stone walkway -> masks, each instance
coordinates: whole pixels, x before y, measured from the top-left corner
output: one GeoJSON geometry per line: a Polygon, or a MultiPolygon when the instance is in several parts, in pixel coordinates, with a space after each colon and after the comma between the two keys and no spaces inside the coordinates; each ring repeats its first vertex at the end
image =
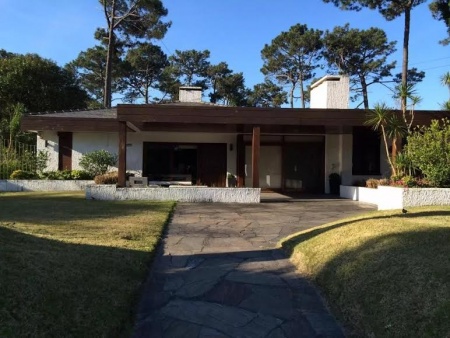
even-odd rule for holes
{"type": "MultiPolygon", "coordinates": [[[[145,286],[137,316],[134,337],[331,337],[343,337],[342,330],[323,304],[315,289],[295,271],[294,267],[276,246],[279,240],[293,233],[358,213],[375,209],[371,206],[347,200],[329,199],[289,199],[281,203],[274,203],[280,200],[274,195],[273,202],[254,205],[222,204],[178,204],[145,286]]],[[[265,195],[265,199],[272,199],[270,195],[265,195]]]]}

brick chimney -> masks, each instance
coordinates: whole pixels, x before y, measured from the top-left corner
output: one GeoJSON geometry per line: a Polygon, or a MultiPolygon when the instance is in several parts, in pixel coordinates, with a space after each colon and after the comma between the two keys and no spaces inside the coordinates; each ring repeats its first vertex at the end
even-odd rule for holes
{"type": "Polygon", "coordinates": [[[179,101],[181,102],[190,103],[194,102],[195,103],[201,103],[202,101],[202,87],[192,87],[184,86],[179,88],[179,101]]]}
{"type": "Polygon", "coordinates": [[[342,75],[328,75],[315,82],[311,87],[311,95],[310,108],[330,108],[345,109],[349,107],[349,77],[342,75]]]}

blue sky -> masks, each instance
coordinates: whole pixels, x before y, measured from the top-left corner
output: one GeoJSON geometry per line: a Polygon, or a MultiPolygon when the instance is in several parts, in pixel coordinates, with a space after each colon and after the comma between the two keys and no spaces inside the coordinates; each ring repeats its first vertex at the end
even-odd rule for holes
{"type": "MultiPolygon", "coordinates": [[[[177,49],[182,50],[191,49],[210,49],[212,63],[226,61],[234,72],[243,72],[248,88],[264,80],[260,70],[262,64],[260,53],[261,49],[282,31],[287,31],[292,25],[300,23],[316,29],[329,30],[348,22],[352,28],[366,29],[370,27],[378,27],[386,31],[389,40],[396,40],[398,51],[390,58],[397,61],[396,73],[401,71],[401,53],[403,34],[403,17],[390,22],[385,21],[378,12],[366,10],[359,12],[342,11],[330,4],[326,4],[321,0],[229,0],[225,1],[203,0],[163,0],[164,4],[169,10],[168,20],[172,20],[172,26],[163,40],[159,43],[167,54],[172,54],[177,49]]],[[[60,0],[56,1],[8,0],[0,0],[0,48],[17,53],[35,53],[55,61],[61,66],[77,57],[79,52],[95,45],[93,34],[96,28],[104,26],[105,20],[98,0],[60,0]]],[[[450,46],[445,47],[438,44],[439,40],[445,37],[446,31],[443,23],[432,19],[426,3],[413,10],[410,43],[410,67],[416,67],[426,72],[426,78],[418,87],[418,93],[423,99],[418,109],[439,109],[440,103],[448,99],[448,89],[440,85],[440,76],[450,70],[450,46]]],[[[391,97],[390,91],[379,85],[370,87],[369,99],[372,106],[376,102],[384,101],[394,107],[395,103],[391,97]]],[[[318,71],[317,76],[325,75],[322,71],[318,71]]]]}

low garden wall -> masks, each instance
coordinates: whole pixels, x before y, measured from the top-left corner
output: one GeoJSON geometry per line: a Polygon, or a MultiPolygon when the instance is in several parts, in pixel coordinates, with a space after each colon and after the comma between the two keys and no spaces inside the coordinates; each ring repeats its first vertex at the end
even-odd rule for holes
{"type": "Polygon", "coordinates": [[[166,188],[158,187],[126,188],[118,188],[114,185],[88,185],[85,190],[87,199],[106,200],[147,200],[164,201],[168,200],[184,202],[211,202],[234,203],[259,203],[261,188],[221,188],[199,187],[194,186],[190,187],[170,187],[166,188]]]}
{"type": "Polygon", "coordinates": [[[450,205],[450,188],[409,188],[385,186],[380,186],[376,189],[351,186],[340,186],[340,196],[343,198],[347,198],[358,201],[377,205],[379,210],[387,210],[400,209],[409,207],[422,206],[445,205],[450,205]]]}
{"type": "Polygon", "coordinates": [[[0,180],[0,191],[5,192],[35,191],[77,191],[84,190],[86,186],[95,183],[91,180],[14,180],[8,179],[10,180],[0,180]]]}

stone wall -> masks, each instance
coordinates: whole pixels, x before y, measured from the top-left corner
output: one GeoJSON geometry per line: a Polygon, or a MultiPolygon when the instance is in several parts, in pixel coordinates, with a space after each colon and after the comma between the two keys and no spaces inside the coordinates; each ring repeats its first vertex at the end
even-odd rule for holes
{"type": "Polygon", "coordinates": [[[362,202],[374,204],[378,205],[378,210],[389,210],[400,209],[409,207],[424,206],[443,206],[450,205],[450,188],[409,188],[385,186],[380,186],[376,189],[351,186],[340,186],[340,195],[342,198],[346,198],[362,202]]]}
{"type": "Polygon", "coordinates": [[[79,191],[84,190],[86,186],[95,183],[91,180],[0,180],[0,191],[5,192],[33,191],[79,191]]]}
{"type": "Polygon", "coordinates": [[[190,187],[176,187],[162,188],[158,187],[138,188],[118,188],[114,185],[87,185],[86,190],[86,199],[105,200],[146,200],[165,201],[170,200],[184,202],[210,202],[233,203],[260,203],[260,188],[220,188],[198,187],[194,186],[190,187]]]}

